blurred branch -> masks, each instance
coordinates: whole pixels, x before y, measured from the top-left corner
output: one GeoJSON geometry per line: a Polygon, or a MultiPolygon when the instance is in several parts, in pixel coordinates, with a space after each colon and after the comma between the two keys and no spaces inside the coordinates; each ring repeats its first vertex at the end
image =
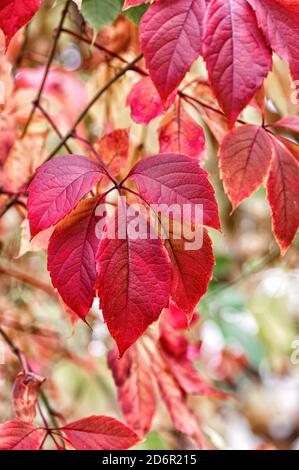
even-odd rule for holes
{"type": "Polygon", "coordinates": [[[71,4],[71,0],[67,0],[61,16],[61,18],[57,29],[55,33],[54,40],[48,59],[45,70],[44,74],[37,96],[33,103],[33,106],[30,114],[24,128],[22,136],[23,137],[25,136],[32,120],[34,116],[35,112],[39,105],[48,75],[51,66],[54,59],[59,39],[64,22],[70,6],[71,4]]]}
{"type": "Polygon", "coordinates": [[[241,283],[245,280],[258,273],[268,266],[271,263],[277,259],[280,255],[280,249],[277,247],[274,249],[259,261],[259,263],[251,269],[243,273],[238,277],[227,283],[216,288],[204,297],[203,301],[207,301],[220,293],[228,289],[241,283]]]}
{"type": "MultiPolygon", "coordinates": [[[[59,138],[62,139],[63,137],[62,133],[60,131],[51,117],[48,113],[39,102],[37,105],[37,107],[46,119],[53,129],[59,138]]],[[[70,147],[67,143],[64,143],[64,145],[67,151],[68,151],[71,155],[72,151],[70,147]]]]}
{"type": "Polygon", "coordinates": [[[57,298],[56,294],[52,287],[49,285],[35,278],[24,272],[22,272],[18,270],[11,266],[0,264],[0,273],[14,278],[37,288],[44,291],[45,292],[52,297],[57,298]]]}

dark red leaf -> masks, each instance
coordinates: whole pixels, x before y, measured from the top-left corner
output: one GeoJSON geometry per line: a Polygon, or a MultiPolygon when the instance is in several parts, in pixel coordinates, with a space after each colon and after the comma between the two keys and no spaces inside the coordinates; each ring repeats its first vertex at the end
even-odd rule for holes
{"type": "Polygon", "coordinates": [[[92,303],[95,294],[94,290],[96,278],[95,258],[99,242],[96,232],[96,221],[95,212],[98,202],[98,198],[94,197],[80,202],[76,209],[57,225],[50,239],[48,250],[48,268],[54,286],[58,291],[66,305],[72,309],[77,315],[84,319],[88,313],[92,303]]]}
{"type": "Polygon", "coordinates": [[[138,435],[143,436],[150,430],[151,425],[156,409],[156,400],[154,390],[154,386],[151,376],[151,368],[146,357],[136,344],[125,353],[120,360],[116,349],[108,353],[108,363],[113,375],[115,383],[117,387],[119,403],[127,423],[138,435]]]}
{"type": "Polygon", "coordinates": [[[162,310],[168,304],[171,276],[170,263],[166,252],[160,239],[149,239],[148,223],[140,224],[138,238],[133,238],[128,227],[133,220],[126,209],[116,212],[109,222],[107,232],[103,237],[100,243],[97,258],[98,279],[97,284],[100,300],[100,305],[103,311],[104,318],[111,334],[114,338],[121,354],[139,338],[151,323],[158,319],[162,310]],[[111,231],[115,234],[115,240],[108,236],[111,231]],[[123,235],[123,239],[118,235],[118,231],[123,235]]]}

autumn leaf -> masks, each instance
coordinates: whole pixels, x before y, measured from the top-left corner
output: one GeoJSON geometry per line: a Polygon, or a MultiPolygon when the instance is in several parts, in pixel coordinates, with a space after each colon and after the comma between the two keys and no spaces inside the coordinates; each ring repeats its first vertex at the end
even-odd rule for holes
{"type": "Polygon", "coordinates": [[[32,424],[19,420],[13,420],[2,424],[0,424],[0,450],[38,450],[42,442],[45,432],[45,431],[32,424]]]}
{"type": "Polygon", "coordinates": [[[105,173],[97,163],[83,156],[75,155],[66,155],[52,160],[42,165],[37,171],[34,179],[29,187],[28,210],[28,216],[30,224],[31,235],[34,236],[40,231],[54,225],[74,209],[82,197],[90,191],[97,181],[99,181],[105,173]]]}
{"type": "Polygon", "coordinates": [[[136,182],[140,193],[147,202],[151,204],[161,204],[167,205],[166,215],[168,215],[168,209],[173,204],[178,204],[183,210],[183,205],[189,205],[192,210],[189,217],[186,214],[186,218],[196,222],[193,210],[197,206],[202,206],[203,212],[203,224],[219,230],[220,224],[217,205],[215,198],[214,191],[208,179],[206,171],[200,167],[197,159],[184,154],[173,154],[169,153],[149,157],[137,163],[128,176],[128,178],[136,182]]]}
{"type": "Polygon", "coordinates": [[[202,162],[206,159],[205,150],[205,136],[202,128],[189,114],[180,104],[176,108],[171,111],[165,116],[160,124],[158,131],[160,148],[160,153],[169,153],[173,152],[180,153],[196,157],[202,162]]]}
{"type": "Polygon", "coordinates": [[[126,104],[131,108],[131,116],[134,121],[139,124],[148,124],[152,120],[166,112],[168,108],[172,105],[176,97],[176,92],[172,92],[164,105],[150,77],[145,77],[132,86],[131,90],[127,97],[126,104]]]}
{"type": "Polygon", "coordinates": [[[232,125],[242,110],[246,107],[256,92],[261,86],[271,67],[272,61],[271,52],[264,37],[258,27],[254,12],[246,0],[211,0],[208,5],[204,23],[203,44],[203,55],[206,63],[213,89],[220,104],[232,125]]]}
{"type": "Polygon", "coordinates": [[[149,227],[146,220],[139,227],[138,237],[136,238],[130,233],[129,226],[132,218],[125,207],[113,215],[108,224],[107,230],[100,243],[97,258],[97,269],[98,273],[97,286],[100,299],[100,306],[103,311],[104,318],[110,332],[116,342],[121,355],[142,335],[149,325],[158,319],[162,310],[168,304],[171,276],[170,263],[166,252],[160,239],[151,239],[148,234],[149,227]],[[114,236],[109,235],[111,229],[114,236]],[[118,282],[114,282],[117,275],[118,282]]]}
{"type": "Polygon", "coordinates": [[[25,2],[21,0],[3,0],[0,5],[0,27],[3,31],[5,35],[7,48],[12,38],[18,30],[28,23],[39,9],[41,4],[41,0],[29,0],[25,2]]]}
{"type": "Polygon", "coordinates": [[[273,228],[274,234],[283,254],[285,254],[293,240],[298,230],[299,224],[299,163],[288,149],[277,140],[273,140],[275,148],[275,153],[273,157],[267,182],[267,195],[272,210],[273,228]]]}
{"type": "Polygon", "coordinates": [[[156,400],[153,381],[151,375],[151,366],[144,354],[137,345],[132,346],[120,359],[116,348],[108,353],[108,365],[112,372],[117,389],[119,402],[124,416],[128,424],[138,435],[143,436],[150,430],[151,425],[156,409],[156,400]]]}
{"type": "Polygon", "coordinates": [[[45,380],[45,378],[31,372],[27,372],[21,371],[17,376],[15,380],[12,392],[12,398],[13,406],[15,417],[27,423],[32,423],[35,418],[36,414],[36,404],[39,394],[39,390],[41,386],[45,380]]]}
{"type": "Polygon", "coordinates": [[[114,418],[103,416],[91,416],[68,424],[61,428],[73,446],[78,450],[124,450],[129,448],[138,442],[138,436],[129,428],[114,418]]]}
{"type": "Polygon", "coordinates": [[[80,202],[76,209],[57,225],[50,239],[48,249],[48,269],[50,273],[53,285],[58,291],[66,305],[71,308],[74,312],[84,320],[90,309],[95,293],[96,270],[95,265],[95,258],[99,242],[96,231],[96,220],[95,211],[99,201],[99,197],[94,197],[80,202]]]}
{"type": "Polygon", "coordinates": [[[271,140],[267,133],[262,127],[250,125],[246,125],[237,128],[227,134],[222,143],[220,149],[220,171],[225,189],[232,203],[234,209],[245,199],[249,196],[262,185],[267,175],[270,166],[272,154],[273,153],[271,140]]]}
{"type": "Polygon", "coordinates": [[[179,85],[194,61],[200,54],[202,46],[202,26],[205,10],[205,0],[164,0],[152,3],[144,15],[141,22],[141,41],[147,67],[151,77],[161,97],[164,103],[171,94],[179,85]]]}
{"type": "Polygon", "coordinates": [[[208,289],[208,284],[212,277],[213,268],[215,261],[213,254],[213,250],[212,243],[206,230],[202,230],[200,245],[197,249],[190,247],[189,250],[184,238],[178,239],[170,238],[165,241],[165,246],[168,252],[172,265],[172,275],[171,294],[172,298],[177,305],[187,316],[191,320],[195,308],[200,299],[208,289]]]}

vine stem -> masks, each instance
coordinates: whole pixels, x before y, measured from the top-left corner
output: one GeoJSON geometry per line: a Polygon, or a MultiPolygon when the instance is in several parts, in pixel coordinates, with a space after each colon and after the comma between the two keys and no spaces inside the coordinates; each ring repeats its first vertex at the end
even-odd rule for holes
{"type": "Polygon", "coordinates": [[[54,59],[57,48],[58,43],[62,28],[66,18],[69,8],[71,4],[71,0],[67,0],[61,16],[59,24],[55,34],[53,44],[49,56],[42,81],[38,91],[36,99],[34,100],[32,108],[30,114],[26,123],[22,135],[22,139],[26,134],[33,118],[37,108],[38,108],[44,89],[50,68],[54,59]]]}
{"type": "Polygon", "coordinates": [[[72,137],[86,145],[96,158],[99,164],[105,172],[108,177],[115,186],[117,188],[119,186],[113,175],[110,171],[108,167],[102,160],[100,156],[90,142],[84,138],[79,136],[74,132],[73,136],[72,137]]]}
{"type": "Polygon", "coordinates": [[[24,272],[22,272],[18,270],[13,267],[0,264],[0,274],[4,274],[28,284],[29,284],[45,292],[50,296],[57,298],[55,292],[51,286],[39,280],[34,278],[28,274],[24,272]]]}
{"type": "MultiPolygon", "coordinates": [[[[56,125],[52,118],[49,114],[39,102],[37,105],[37,107],[49,123],[59,138],[62,139],[63,137],[62,133],[60,131],[56,125]]],[[[64,145],[67,151],[68,151],[71,155],[72,151],[70,147],[66,142],[64,145]]]]}

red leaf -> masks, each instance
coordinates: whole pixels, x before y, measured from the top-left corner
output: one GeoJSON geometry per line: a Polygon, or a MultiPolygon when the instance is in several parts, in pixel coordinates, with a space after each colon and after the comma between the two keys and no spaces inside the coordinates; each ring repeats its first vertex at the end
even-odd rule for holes
{"type": "Polygon", "coordinates": [[[18,374],[14,383],[12,394],[12,400],[15,417],[27,423],[32,423],[35,418],[36,414],[36,404],[38,397],[40,388],[45,379],[31,372],[25,372],[23,371],[18,374]]]}
{"type": "Polygon", "coordinates": [[[203,52],[212,85],[220,105],[232,124],[234,123],[241,111],[245,108],[261,85],[271,68],[272,60],[271,52],[267,45],[264,37],[258,28],[254,12],[246,0],[214,0],[208,3],[203,39],[203,52]]]}
{"type": "Polygon", "coordinates": [[[27,24],[39,9],[41,4],[41,0],[29,0],[25,2],[21,0],[2,0],[0,6],[0,27],[3,31],[5,35],[6,41],[6,47],[8,46],[10,41],[17,31],[27,24]]]}
{"type": "Polygon", "coordinates": [[[203,230],[203,234],[202,247],[195,250],[187,249],[184,238],[178,240],[174,239],[167,240],[165,245],[172,263],[173,272],[172,277],[171,294],[172,298],[180,309],[182,309],[191,321],[194,310],[200,299],[207,292],[208,284],[212,277],[213,267],[215,263],[212,244],[209,236],[206,230],[203,230]]]}
{"type": "Polygon", "coordinates": [[[232,203],[234,209],[246,198],[249,196],[262,185],[269,169],[272,155],[272,145],[271,140],[265,130],[258,126],[246,125],[237,128],[227,134],[222,143],[220,150],[220,170],[225,189],[232,203]]]}
{"type": "Polygon", "coordinates": [[[174,425],[177,430],[192,437],[198,441],[200,445],[205,446],[204,441],[197,422],[192,412],[188,407],[185,401],[184,393],[168,369],[162,358],[157,355],[152,355],[152,366],[160,391],[162,398],[166,405],[174,425]]]}
{"type": "MultiPolygon", "coordinates": [[[[218,229],[220,228],[220,224],[217,203],[215,199],[214,190],[208,179],[206,171],[199,167],[198,159],[182,154],[159,154],[145,159],[137,163],[130,173],[128,177],[136,182],[141,194],[148,203],[167,205],[178,204],[182,209],[185,204],[192,209],[190,218],[194,221],[194,215],[193,211],[197,205],[202,205],[203,213],[203,224],[218,229]]],[[[189,214],[185,214],[186,220],[189,214]]],[[[164,210],[162,206],[160,210],[164,210]]]]}
{"type": "Polygon", "coordinates": [[[170,95],[178,86],[194,61],[201,52],[201,39],[202,25],[205,9],[205,0],[163,0],[152,4],[142,18],[141,27],[141,41],[146,63],[153,81],[164,103],[170,95]]]}
{"type": "Polygon", "coordinates": [[[82,197],[88,193],[104,173],[97,163],[83,156],[75,155],[67,155],[62,157],[58,157],[44,164],[39,167],[33,180],[29,187],[28,210],[28,216],[30,224],[31,235],[34,236],[40,231],[54,225],[74,209],[82,197]]]}
{"type": "Polygon", "coordinates": [[[44,437],[45,431],[29,423],[18,420],[14,420],[6,422],[0,425],[0,450],[38,450],[44,437]]]}
{"type": "Polygon", "coordinates": [[[274,234],[283,254],[285,254],[298,230],[299,224],[299,163],[286,147],[282,145],[279,141],[273,139],[275,147],[275,154],[272,160],[270,171],[267,183],[267,193],[272,212],[273,228],[274,234]]]}
{"type": "Polygon", "coordinates": [[[76,209],[61,222],[55,229],[50,239],[48,250],[48,269],[50,273],[53,285],[57,289],[63,300],[77,315],[84,319],[88,313],[94,297],[94,289],[96,277],[95,257],[99,242],[99,240],[96,235],[96,221],[95,212],[99,199],[96,197],[81,201],[76,209]]]}
{"type": "Polygon", "coordinates": [[[162,356],[169,369],[173,375],[176,379],[183,391],[187,394],[195,394],[207,396],[216,398],[221,399],[228,399],[228,394],[217,389],[208,384],[199,374],[197,370],[189,360],[185,358],[176,358],[164,352],[163,351],[162,356]]]}
{"type": "Polygon", "coordinates": [[[271,127],[277,128],[275,127],[282,128],[280,127],[286,128],[297,133],[299,133],[299,116],[293,115],[289,116],[288,116],[280,120],[273,123],[271,123],[271,127]]]}
{"type": "Polygon", "coordinates": [[[151,425],[156,409],[156,400],[154,390],[154,385],[152,381],[150,364],[147,363],[147,360],[140,350],[137,345],[133,345],[119,360],[118,354],[116,350],[110,351],[108,355],[108,363],[113,375],[114,380],[116,384],[118,393],[118,397],[121,408],[128,425],[141,436],[145,435],[150,429],[151,425]]]}
{"type": "Polygon", "coordinates": [[[127,160],[129,148],[129,131],[126,129],[117,129],[112,132],[101,137],[95,146],[96,151],[97,151],[101,158],[115,176],[118,175],[125,165],[127,160]]]}
{"type": "Polygon", "coordinates": [[[177,106],[176,108],[165,116],[161,123],[158,131],[159,133],[160,153],[166,153],[173,152],[182,153],[199,158],[203,161],[205,158],[205,136],[202,128],[195,121],[181,106],[177,106]]]}
{"type": "Polygon", "coordinates": [[[101,307],[109,330],[116,342],[121,355],[142,335],[149,325],[158,319],[162,310],[168,304],[171,276],[170,263],[166,252],[160,239],[149,239],[147,223],[139,225],[140,232],[138,240],[133,238],[127,226],[133,218],[129,216],[127,209],[116,212],[109,222],[107,231],[100,243],[97,258],[97,267],[99,275],[97,282],[101,307]],[[115,235],[115,240],[107,235],[112,230],[115,235]],[[118,237],[117,230],[124,234],[123,239],[118,237]]]}
{"type": "Polygon", "coordinates": [[[61,429],[66,435],[74,447],[78,450],[125,450],[131,447],[138,442],[138,436],[129,428],[114,418],[103,416],[91,416],[68,424],[61,429]]]}
{"type": "Polygon", "coordinates": [[[259,25],[272,48],[279,56],[289,64],[292,76],[294,80],[299,80],[299,60],[297,50],[297,45],[299,41],[299,6],[297,2],[290,3],[285,0],[246,0],[251,4],[255,11],[259,25]]]}
{"type": "Polygon", "coordinates": [[[147,3],[150,1],[148,0],[125,0],[124,4],[122,8],[123,12],[124,11],[132,7],[137,6],[142,4],[147,3]]]}
{"type": "Polygon", "coordinates": [[[165,104],[164,106],[159,95],[152,81],[149,77],[145,77],[132,86],[131,90],[127,97],[126,103],[131,109],[131,116],[134,121],[139,124],[147,124],[156,117],[162,115],[173,103],[177,93],[172,93],[165,104]]]}

